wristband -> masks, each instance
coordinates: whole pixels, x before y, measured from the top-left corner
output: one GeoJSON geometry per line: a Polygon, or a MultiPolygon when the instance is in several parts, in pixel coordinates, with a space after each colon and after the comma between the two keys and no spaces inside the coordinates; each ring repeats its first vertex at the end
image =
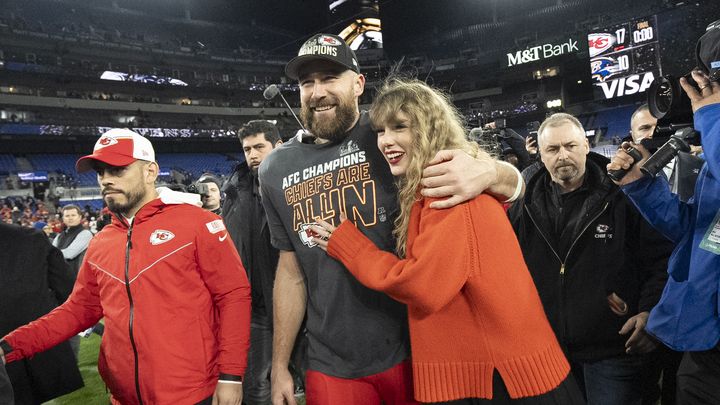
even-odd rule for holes
{"type": "Polygon", "coordinates": [[[524,180],[519,170],[513,165],[509,163],[502,161],[498,162],[510,166],[516,174],[517,178],[517,182],[516,187],[512,196],[506,200],[501,203],[511,203],[518,199],[519,196],[522,191],[522,187],[524,183],[524,180]]]}
{"type": "Polygon", "coordinates": [[[220,373],[219,377],[218,382],[234,384],[242,385],[243,381],[243,377],[241,376],[233,375],[224,373],[220,373]]]}
{"type": "Polygon", "coordinates": [[[4,340],[3,340],[1,341],[0,342],[0,347],[3,351],[4,352],[4,356],[6,356],[12,352],[13,350],[12,346],[10,346],[10,344],[4,340]]]}

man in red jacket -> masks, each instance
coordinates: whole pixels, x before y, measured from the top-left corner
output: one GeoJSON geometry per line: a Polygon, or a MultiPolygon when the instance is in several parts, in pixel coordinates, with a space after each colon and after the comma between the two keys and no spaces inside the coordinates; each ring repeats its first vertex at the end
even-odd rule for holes
{"type": "Polygon", "coordinates": [[[241,261],[220,217],[200,208],[198,197],[165,189],[158,193],[154,186],[159,171],[152,146],[148,140],[127,129],[114,129],[105,133],[96,143],[93,154],[81,158],[76,165],[79,173],[93,168],[97,173],[104,200],[113,215],[112,223],[94,238],[89,246],[72,294],[65,303],[44,317],[5,336],[0,342],[0,355],[9,362],[31,356],[61,342],[105,318],[105,329],[98,362],[98,369],[116,404],[188,404],[239,405],[242,400],[242,377],[245,371],[249,341],[250,287],[241,261]]]}

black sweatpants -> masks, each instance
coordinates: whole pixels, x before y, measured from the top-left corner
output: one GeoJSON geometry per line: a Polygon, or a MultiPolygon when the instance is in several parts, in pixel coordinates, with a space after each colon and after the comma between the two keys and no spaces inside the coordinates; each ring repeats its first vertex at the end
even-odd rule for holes
{"type": "Polygon", "coordinates": [[[685,352],[677,374],[677,405],[716,405],[720,404],[720,344],[713,349],[707,351],[697,352],[685,352]]]}

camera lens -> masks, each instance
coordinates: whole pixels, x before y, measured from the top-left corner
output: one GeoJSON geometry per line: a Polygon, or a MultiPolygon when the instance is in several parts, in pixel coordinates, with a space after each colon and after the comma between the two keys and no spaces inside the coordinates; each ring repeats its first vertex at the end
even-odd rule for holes
{"type": "Polygon", "coordinates": [[[656,93],[656,104],[657,108],[663,115],[668,112],[672,103],[673,97],[672,90],[672,86],[663,78],[661,81],[656,93]]]}
{"type": "MultiPolygon", "coordinates": [[[[659,120],[667,121],[676,124],[692,122],[692,112],[690,100],[680,85],[679,80],[671,75],[667,75],[656,79],[650,87],[648,91],[648,103],[649,109],[652,115],[659,120]]],[[[689,75],[686,77],[691,84],[695,83],[689,75]]]]}
{"type": "Polygon", "coordinates": [[[648,104],[652,115],[658,119],[661,119],[670,112],[673,106],[673,103],[678,96],[677,94],[678,90],[673,84],[674,77],[670,76],[663,76],[655,80],[648,92],[648,104]]]}

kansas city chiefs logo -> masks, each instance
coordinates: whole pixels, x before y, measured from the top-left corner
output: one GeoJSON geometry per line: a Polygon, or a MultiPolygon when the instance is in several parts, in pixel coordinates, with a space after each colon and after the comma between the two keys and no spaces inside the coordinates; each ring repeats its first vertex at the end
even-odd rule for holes
{"type": "Polygon", "coordinates": [[[305,223],[300,225],[300,229],[298,233],[301,240],[305,245],[311,248],[318,244],[312,238],[317,235],[310,227],[318,224],[314,222],[312,223],[305,223]]]}
{"type": "Polygon", "coordinates": [[[320,36],[317,41],[319,45],[324,45],[339,46],[343,44],[337,39],[333,37],[327,36],[320,36]]]}
{"type": "Polygon", "coordinates": [[[598,55],[611,48],[615,43],[615,36],[611,34],[607,33],[592,33],[588,35],[588,39],[589,51],[590,57],[594,57],[598,55]]]}
{"type": "Polygon", "coordinates": [[[97,142],[95,146],[95,150],[99,149],[116,144],[119,142],[114,138],[107,136],[102,136],[97,142]]]}
{"type": "Polygon", "coordinates": [[[599,233],[606,233],[610,230],[610,226],[608,225],[602,224],[598,224],[596,228],[596,232],[599,233]]]}
{"type": "Polygon", "coordinates": [[[158,245],[172,240],[176,236],[172,232],[165,230],[158,229],[153,232],[150,237],[150,243],[153,245],[158,245]]]}

